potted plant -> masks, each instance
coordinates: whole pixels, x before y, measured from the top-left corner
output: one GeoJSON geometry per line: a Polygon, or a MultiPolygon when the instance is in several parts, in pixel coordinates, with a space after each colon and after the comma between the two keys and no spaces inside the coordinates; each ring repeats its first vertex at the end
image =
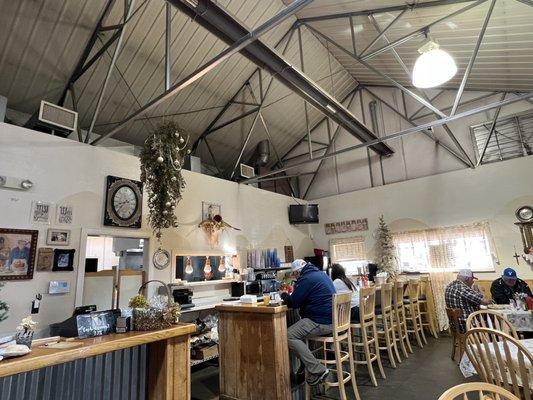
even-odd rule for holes
{"type": "Polygon", "coordinates": [[[31,316],[22,319],[21,324],[17,328],[17,332],[15,338],[17,344],[25,345],[29,348],[31,348],[32,341],[34,333],[34,328],[38,323],[33,320],[31,316]]]}

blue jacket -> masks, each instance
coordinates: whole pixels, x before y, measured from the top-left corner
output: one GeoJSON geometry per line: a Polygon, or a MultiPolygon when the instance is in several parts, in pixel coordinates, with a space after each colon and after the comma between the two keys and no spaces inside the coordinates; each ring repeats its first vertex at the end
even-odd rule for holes
{"type": "Polygon", "coordinates": [[[312,264],[307,264],[302,270],[299,277],[295,283],[293,294],[282,293],[282,298],[289,308],[299,308],[301,317],[310,319],[316,323],[321,324],[332,324],[332,297],[336,292],[333,284],[331,280],[327,275],[312,264]]]}

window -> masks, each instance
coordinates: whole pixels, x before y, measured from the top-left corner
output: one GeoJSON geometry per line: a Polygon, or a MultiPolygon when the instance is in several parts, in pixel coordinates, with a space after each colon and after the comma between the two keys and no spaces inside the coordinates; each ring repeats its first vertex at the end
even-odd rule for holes
{"type": "Polygon", "coordinates": [[[347,275],[353,275],[358,274],[358,268],[367,264],[366,252],[364,238],[361,236],[356,237],[330,240],[330,253],[332,262],[341,264],[346,270],[347,275]]]}
{"type": "Polygon", "coordinates": [[[494,271],[493,256],[491,249],[492,240],[488,223],[479,223],[479,224],[397,233],[393,235],[401,272],[428,272],[432,270],[450,270],[454,271],[464,268],[468,268],[474,271],[494,271]]]}

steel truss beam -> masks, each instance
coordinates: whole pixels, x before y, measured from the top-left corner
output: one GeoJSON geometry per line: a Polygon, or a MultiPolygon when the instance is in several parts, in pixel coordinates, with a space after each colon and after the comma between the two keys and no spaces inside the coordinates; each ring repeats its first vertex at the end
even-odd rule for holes
{"type": "MultiPolygon", "coordinates": [[[[260,41],[255,41],[240,52],[246,57],[257,65],[265,69],[278,80],[313,106],[349,131],[358,136],[363,141],[372,140],[376,137],[369,129],[362,124],[332,96],[299,70],[293,67],[291,63],[260,41]]],[[[249,32],[246,28],[217,4],[208,0],[201,0],[197,8],[184,0],[176,5],[201,25],[226,42],[231,43],[249,32]]],[[[394,152],[389,146],[380,143],[371,147],[380,154],[389,156],[394,152]]]]}
{"type": "MultiPolygon", "coordinates": [[[[94,140],[91,144],[95,145],[104,140],[114,135],[126,126],[129,122],[159,105],[193,83],[225,61],[230,57],[238,52],[244,52],[245,47],[260,39],[258,38],[285,20],[312,1],[313,0],[296,0],[289,6],[271,18],[254,30],[250,31],[243,28],[242,34],[232,40],[228,40],[230,46],[198,69],[176,84],[136,111],[132,113],[122,121],[109,132],[94,140]]],[[[187,6],[179,0],[166,0],[174,6],[181,10],[186,10],[188,15],[192,14],[193,19],[198,18],[215,6],[210,0],[202,0],[195,10],[192,9],[193,5],[187,2],[187,6]]],[[[217,5],[216,9],[221,10],[217,5]]]]}
{"type": "MultiPolygon", "coordinates": [[[[490,140],[492,136],[495,131],[495,129],[500,112],[502,107],[501,106],[497,108],[490,128],[489,133],[483,147],[482,152],[477,162],[477,166],[479,166],[482,162],[489,144],[490,140]]],[[[501,102],[505,99],[506,93],[504,93],[501,98],[501,102]]]]}
{"type": "MultiPolygon", "coordinates": [[[[385,7],[360,11],[343,13],[333,14],[321,16],[309,17],[300,19],[301,22],[313,22],[337,19],[341,19],[359,16],[365,16],[373,14],[377,14],[411,10],[414,9],[435,7],[465,3],[472,2],[476,0],[438,0],[434,1],[423,2],[403,5],[385,7]]],[[[525,2],[529,0],[521,0],[525,2]]]]}
{"type": "Polygon", "coordinates": [[[467,117],[525,100],[529,98],[533,98],[533,92],[519,95],[512,98],[482,106],[475,109],[470,110],[437,120],[414,127],[399,131],[382,137],[370,142],[363,143],[349,147],[312,159],[310,159],[281,168],[274,171],[268,172],[246,180],[240,183],[246,184],[254,182],[265,177],[270,176],[311,163],[330,158],[356,150],[370,146],[374,143],[388,141],[413,133],[422,131],[432,127],[438,126],[467,117]]]}

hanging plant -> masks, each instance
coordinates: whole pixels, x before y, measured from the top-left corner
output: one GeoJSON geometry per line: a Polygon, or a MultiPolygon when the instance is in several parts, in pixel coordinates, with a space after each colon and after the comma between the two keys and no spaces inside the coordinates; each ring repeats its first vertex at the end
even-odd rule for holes
{"type": "Polygon", "coordinates": [[[219,243],[219,236],[220,232],[224,231],[229,228],[240,231],[240,229],[232,226],[223,220],[222,216],[217,214],[218,215],[214,215],[212,219],[206,219],[200,222],[201,223],[197,226],[203,229],[207,236],[209,244],[213,247],[217,246],[219,243]]]}
{"type": "Polygon", "coordinates": [[[141,167],[141,180],[144,184],[148,195],[149,222],[159,243],[162,235],[162,230],[178,226],[177,218],[174,211],[177,205],[182,198],[182,192],[185,187],[185,182],[181,173],[184,156],[190,154],[190,150],[186,150],[189,138],[175,122],[168,122],[159,126],[146,140],[140,155],[141,167]]]}

